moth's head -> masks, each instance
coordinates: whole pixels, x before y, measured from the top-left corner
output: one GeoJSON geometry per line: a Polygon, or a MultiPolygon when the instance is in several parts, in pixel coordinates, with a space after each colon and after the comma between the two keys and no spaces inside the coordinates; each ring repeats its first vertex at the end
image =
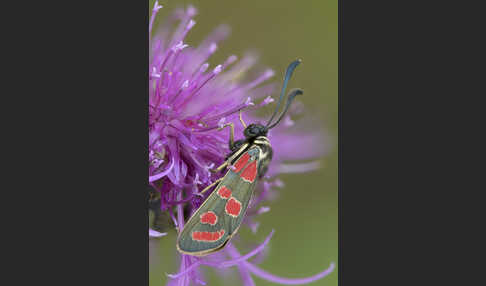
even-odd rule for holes
{"type": "Polygon", "coordinates": [[[256,123],[257,124],[251,124],[246,127],[244,131],[244,136],[247,138],[254,138],[260,136],[266,136],[268,131],[268,129],[264,126],[260,124],[256,123]]]}

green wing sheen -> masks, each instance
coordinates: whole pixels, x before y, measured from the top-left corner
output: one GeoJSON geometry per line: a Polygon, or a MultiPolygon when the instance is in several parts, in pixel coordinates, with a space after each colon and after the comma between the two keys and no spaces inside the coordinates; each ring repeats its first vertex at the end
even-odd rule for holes
{"type": "MultiPolygon", "coordinates": [[[[256,185],[258,180],[258,175],[252,183],[243,180],[240,176],[245,168],[236,173],[229,168],[222,180],[211,194],[196,212],[191,217],[180,234],[178,239],[177,246],[180,252],[193,255],[204,255],[217,250],[224,246],[228,241],[237,231],[245,215],[256,185]],[[218,195],[218,191],[224,187],[231,190],[231,196],[238,200],[241,204],[240,214],[236,217],[231,216],[225,212],[225,209],[228,199],[223,199],[218,195]],[[192,235],[193,232],[216,232],[224,230],[223,236],[215,241],[203,241],[193,240],[192,235]],[[213,212],[218,217],[215,225],[201,223],[200,219],[201,215],[209,211],[213,212]]],[[[261,151],[258,146],[252,146],[238,158],[240,158],[247,153],[252,157],[248,160],[247,167],[252,161],[256,161],[257,167],[257,171],[260,164],[260,157],[261,151]]]]}

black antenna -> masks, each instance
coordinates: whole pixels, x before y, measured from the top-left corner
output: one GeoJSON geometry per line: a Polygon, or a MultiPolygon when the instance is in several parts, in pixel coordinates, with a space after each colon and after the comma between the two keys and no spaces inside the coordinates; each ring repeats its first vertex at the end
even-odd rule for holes
{"type": "Polygon", "coordinates": [[[286,113],[295,97],[298,95],[299,95],[303,94],[303,90],[299,89],[294,89],[289,93],[285,108],[284,109],[282,113],[275,123],[268,127],[266,128],[270,129],[274,127],[279,123],[286,113]]]}
{"type": "Polygon", "coordinates": [[[280,97],[275,110],[273,114],[269,120],[266,125],[268,127],[273,119],[277,113],[281,102],[285,93],[286,88],[289,81],[295,68],[301,63],[300,59],[294,61],[287,67],[283,85],[282,88],[280,97]]]}

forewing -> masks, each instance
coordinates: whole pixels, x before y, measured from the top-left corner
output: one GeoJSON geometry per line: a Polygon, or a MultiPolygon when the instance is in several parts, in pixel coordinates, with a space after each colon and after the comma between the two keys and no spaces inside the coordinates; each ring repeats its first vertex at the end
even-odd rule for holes
{"type": "Polygon", "coordinates": [[[258,179],[257,172],[259,165],[260,149],[255,146],[250,148],[235,161],[233,169],[229,169],[221,182],[201,206],[188,221],[178,239],[177,245],[180,252],[188,254],[197,255],[203,255],[217,250],[224,246],[229,239],[236,233],[245,215],[258,179]]]}

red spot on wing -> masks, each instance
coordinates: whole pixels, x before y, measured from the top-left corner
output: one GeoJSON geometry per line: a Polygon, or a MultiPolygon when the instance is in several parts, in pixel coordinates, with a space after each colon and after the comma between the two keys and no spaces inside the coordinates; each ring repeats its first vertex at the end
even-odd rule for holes
{"type": "Polygon", "coordinates": [[[218,240],[222,238],[225,232],[224,229],[219,230],[221,231],[212,232],[200,231],[196,231],[192,232],[192,239],[197,241],[212,242],[218,241],[218,240]]]}
{"type": "Polygon", "coordinates": [[[240,214],[241,208],[241,204],[238,200],[233,197],[231,197],[226,204],[225,209],[226,213],[231,216],[236,217],[240,214]]]}
{"type": "Polygon", "coordinates": [[[203,213],[200,217],[200,222],[204,224],[208,224],[215,225],[217,221],[218,217],[217,216],[214,212],[210,211],[203,213]]]}
{"type": "Polygon", "coordinates": [[[233,171],[236,173],[237,173],[243,169],[243,168],[247,163],[250,158],[250,155],[246,152],[238,159],[234,165],[234,167],[235,167],[233,171]]]}
{"type": "Polygon", "coordinates": [[[232,191],[228,188],[226,186],[222,186],[218,191],[219,192],[217,192],[220,197],[224,199],[227,199],[231,197],[232,193],[232,191]]]}
{"type": "Polygon", "coordinates": [[[251,183],[252,182],[255,180],[257,173],[257,163],[256,161],[252,161],[244,170],[241,174],[240,177],[247,181],[251,183]]]}

